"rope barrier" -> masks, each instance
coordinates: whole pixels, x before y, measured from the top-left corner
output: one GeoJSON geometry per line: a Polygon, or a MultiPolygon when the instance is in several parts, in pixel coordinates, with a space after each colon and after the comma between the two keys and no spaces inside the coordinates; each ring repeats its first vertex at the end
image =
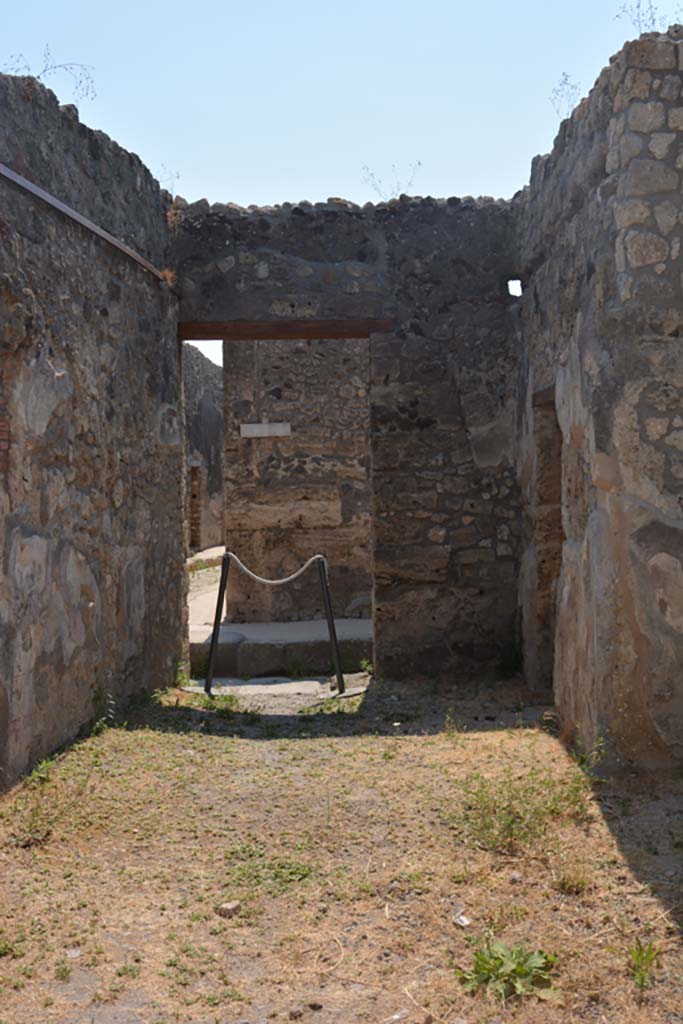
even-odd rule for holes
{"type": "Polygon", "coordinates": [[[287,584],[291,582],[300,576],[314,563],[318,561],[322,561],[327,571],[327,562],[325,556],[318,554],[311,557],[305,564],[292,574],[282,579],[269,579],[261,577],[256,574],[243,564],[235,553],[227,550],[226,554],[246,575],[255,581],[270,586],[279,586],[287,584]]]}
{"type": "Polygon", "coordinates": [[[312,564],[317,563],[322,594],[339,694],[344,694],[345,690],[344,677],[342,672],[335,624],[329,584],[327,559],[321,554],[315,554],[300,568],[285,578],[273,580],[258,576],[243,563],[234,552],[226,551],[222,559],[221,574],[204,689],[207,695],[211,696],[215,663],[230,566],[233,561],[245,574],[256,582],[270,586],[286,585],[301,576],[312,564]]]}

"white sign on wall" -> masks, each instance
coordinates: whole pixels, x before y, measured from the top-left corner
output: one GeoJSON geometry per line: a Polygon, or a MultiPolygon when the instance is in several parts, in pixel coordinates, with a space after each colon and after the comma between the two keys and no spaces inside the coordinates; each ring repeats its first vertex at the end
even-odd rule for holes
{"type": "Polygon", "coordinates": [[[270,422],[268,423],[246,423],[240,425],[240,433],[242,437],[249,438],[261,438],[266,437],[289,436],[291,433],[291,427],[290,423],[280,422],[270,422]]]}

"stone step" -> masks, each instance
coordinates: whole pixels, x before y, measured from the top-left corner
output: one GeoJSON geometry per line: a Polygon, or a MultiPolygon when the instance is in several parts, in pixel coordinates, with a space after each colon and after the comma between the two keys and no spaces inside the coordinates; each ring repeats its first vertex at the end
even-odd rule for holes
{"type": "MultiPolygon", "coordinates": [[[[307,673],[322,675],[332,672],[332,653],[325,619],[285,623],[223,623],[220,628],[215,667],[216,675],[243,678],[283,674],[289,676],[307,673]]],[[[371,621],[367,619],[337,619],[335,623],[339,644],[342,669],[345,673],[361,670],[361,661],[372,661],[372,638],[371,621]]],[[[208,661],[211,638],[211,627],[205,624],[190,625],[190,654],[192,674],[196,678],[204,678],[208,661]]]]}

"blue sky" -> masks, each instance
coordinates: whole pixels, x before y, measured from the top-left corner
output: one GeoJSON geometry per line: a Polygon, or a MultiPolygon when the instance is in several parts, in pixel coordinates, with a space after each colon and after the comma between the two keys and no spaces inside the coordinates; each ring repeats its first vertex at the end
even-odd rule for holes
{"type": "MultiPolygon", "coordinates": [[[[527,182],[531,158],[550,149],[560,119],[548,99],[563,72],[570,74],[585,95],[611,54],[637,32],[627,19],[614,19],[623,0],[489,0],[485,3],[456,0],[350,0],[336,4],[312,0],[195,0],[193,4],[173,0],[61,1],[4,0],[0,67],[6,68],[13,54],[22,52],[33,71],[40,70],[44,45],[49,43],[54,60],[92,64],[97,96],[79,103],[81,118],[135,152],[170,189],[188,198],[263,204],[340,196],[361,202],[379,199],[363,174],[364,165],[390,190],[393,164],[403,185],[419,160],[411,192],[420,195],[489,195],[509,197],[527,182]]],[[[63,75],[47,79],[64,103],[74,101],[70,79],[63,75]]],[[[677,3],[664,0],[657,7],[673,21],[677,3]]]]}
{"type": "MultiPolygon", "coordinates": [[[[155,174],[187,198],[259,204],[343,196],[360,202],[378,198],[364,179],[363,164],[388,185],[392,163],[405,183],[415,162],[420,161],[412,192],[427,195],[491,194],[509,197],[527,181],[531,157],[550,148],[559,120],[548,98],[562,72],[568,72],[586,92],[609,57],[634,30],[627,20],[614,20],[621,0],[489,0],[485,3],[454,0],[347,0],[343,5],[310,0],[197,0],[193,3],[150,0],[102,2],[4,0],[0,67],[20,50],[34,69],[39,68],[43,46],[49,42],[55,60],[92,63],[98,96],[80,103],[81,118],[139,154],[155,174]]],[[[62,76],[49,81],[64,103],[72,100],[70,81],[62,76]]],[[[660,2],[661,13],[674,12],[677,3],[660,2]]]]}

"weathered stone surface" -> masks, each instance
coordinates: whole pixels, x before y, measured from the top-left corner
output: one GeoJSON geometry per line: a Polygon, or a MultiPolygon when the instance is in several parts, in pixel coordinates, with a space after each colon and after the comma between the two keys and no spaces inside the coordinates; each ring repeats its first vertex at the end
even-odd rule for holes
{"type": "Polygon", "coordinates": [[[188,482],[186,497],[186,520],[189,526],[189,544],[193,551],[223,544],[223,369],[209,360],[193,345],[186,343],[183,347],[183,386],[185,417],[186,453],[188,468],[188,482]]]}
{"type": "Polygon", "coordinates": [[[649,143],[649,149],[656,159],[661,160],[665,158],[668,154],[672,143],[676,140],[676,135],[671,132],[655,132],[651,137],[649,143]]]}
{"type": "MultiPolygon", "coordinates": [[[[179,429],[180,382],[175,333],[177,303],[169,288],[108,244],[0,178],[0,446],[6,443],[0,474],[0,786],[72,737],[107,693],[118,701],[135,691],[169,685],[183,652],[184,558],[182,502],[183,456],[179,429]]],[[[0,147],[5,162],[159,262],[166,248],[166,203],[152,177],[133,156],[60,109],[53,94],[32,80],[0,76],[0,147]]]]}
{"type": "MultiPolygon", "coordinates": [[[[683,358],[676,340],[683,329],[683,309],[677,260],[681,251],[678,158],[673,132],[660,132],[661,108],[633,103],[626,115],[632,128],[637,123],[654,161],[638,156],[625,166],[606,168],[610,178],[590,177],[585,166],[598,137],[607,149],[619,136],[619,96],[613,100],[597,87],[590,99],[585,122],[577,122],[558,142],[519,205],[519,228],[524,264],[530,268],[521,307],[529,381],[521,419],[518,465],[527,507],[521,587],[525,666],[530,681],[550,676],[548,651],[554,651],[554,689],[566,733],[589,748],[601,736],[613,757],[632,764],[654,766],[672,758],[683,760],[683,689],[678,668],[683,660],[683,562],[681,556],[683,477],[679,432],[683,439],[683,358]],[[561,549],[554,506],[540,507],[544,482],[534,467],[551,444],[542,432],[549,413],[545,401],[534,404],[535,395],[552,396],[562,450],[555,458],[561,469],[561,549]],[[556,200],[558,190],[581,197],[570,211],[556,200]]],[[[627,45],[623,60],[653,70],[672,67],[672,43],[662,37],[627,45]]],[[[680,97],[680,75],[651,81],[672,130],[683,127],[677,108],[668,107],[680,97]]]]}
{"type": "Polygon", "coordinates": [[[668,110],[668,127],[677,131],[683,130],[683,107],[679,107],[668,110]]]}
{"type": "Polygon", "coordinates": [[[654,215],[660,232],[664,235],[669,235],[679,222],[680,212],[680,206],[668,200],[656,205],[654,209],[654,215]]]}
{"type": "Polygon", "coordinates": [[[625,61],[629,67],[654,70],[668,70],[677,67],[675,44],[665,37],[658,39],[650,39],[643,37],[626,45],[623,52],[625,61]]]}
{"type": "MultiPolygon", "coordinates": [[[[515,574],[520,532],[520,508],[511,450],[516,354],[507,316],[513,303],[504,284],[513,270],[509,205],[499,202],[404,200],[362,209],[336,204],[238,212],[185,213],[173,246],[183,300],[182,318],[259,319],[298,317],[394,317],[396,331],[367,341],[247,343],[225,346],[226,390],[226,539],[266,576],[285,576],[318,549],[328,556],[337,613],[368,612],[374,574],[375,666],[385,674],[446,673],[466,659],[498,659],[516,645],[515,574]],[[239,437],[239,423],[260,420],[290,422],[292,437],[248,440],[239,437]],[[444,606],[428,620],[414,610],[431,605],[441,591],[444,606]],[[231,259],[221,274],[212,256],[228,252],[231,259]],[[266,262],[270,272],[257,278],[253,268],[266,262]],[[404,621],[395,616],[398,606],[407,612],[404,621]],[[444,638],[432,623],[443,622],[444,638]]],[[[273,592],[236,578],[228,609],[235,618],[306,617],[321,613],[318,583],[314,576],[273,592]]]]}
{"type": "MultiPolygon", "coordinates": [[[[332,593],[338,616],[369,616],[372,590],[370,528],[368,348],[366,340],[341,340],[225,343],[225,542],[259,575],[278,579],[293,573],[316,552],[327,555],[332,593]],[[240,436],[241,422],[288,422],[289,435],[251,438],[240,436]]],[[[313,569],[286,587],[266,588],[235,572],[230,581],[228,612],[235,621],[261,621],[320,618],[324,613],[317,569],[313,569]]]]}
{"type": "Polygon", "coordinates": [[[616,225],[620,228],[627,228],[635,224],[641,224],[646,222],[649,218],[651,214],[650,206],[642,200],[638,199],[632,199],[628,200],[619,200],[614,206],[616,225]]]}
{"type": "Polygon", "coordinates": [[[633,132],[653,133],[665,126],[665,108],[663,103],[658,101],[643,102],[635,101],[629,107],[627,111],[627,126],[633,132]]]}
{"type": "Polygon", "coordinates": [[[669,254],[669,247],[667,242],[659,236],[650,232],[638,231],[629,231],[626,236],[625,243],[628,262],[633,267],[640,267],[666,260],[669,254]]]}
{"type": "Polygon", "coordinates": [[[658,161],[641,158],[631,160],[620,187],[624,196],[644,196],[662,192],[674,191],[678,189],[679,181],[679,176],[675,170],[658,161]]]}

